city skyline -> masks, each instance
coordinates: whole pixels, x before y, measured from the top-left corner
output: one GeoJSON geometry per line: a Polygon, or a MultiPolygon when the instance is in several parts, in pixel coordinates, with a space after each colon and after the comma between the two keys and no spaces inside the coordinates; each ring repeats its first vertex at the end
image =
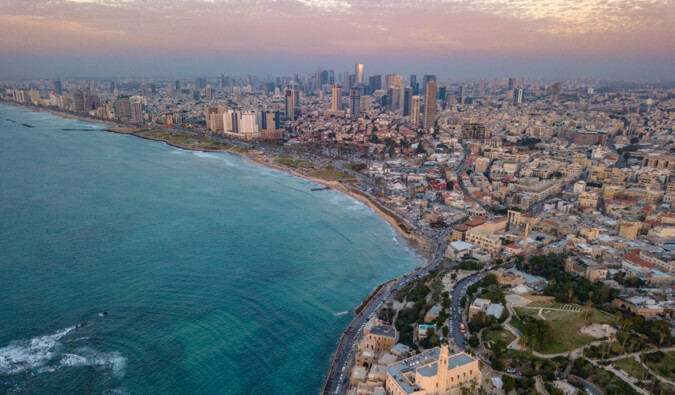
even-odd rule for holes
{"type": "Polygon", "coordinates": [[[233,74],[273,74],[310,73],[315,65],[325,65],[337,71],[354,70],[355,61],[365,65],[364,75],[395,73],[436,73],[440,79],[464,79],[489,78],[512,75],[529,78],[671,79],[675,68],[675,28],[667,19],[675,10],[675,2],[656,0],[517,1],[504,4],[491,0],[461,1],[364,1],[352,0],[242,1],[175,1],[168,3],[149,0],[80,0],[16,2],[0,0],[4,13],[1,20],[0,77],[74,77],[206,75],[233,74]]]}

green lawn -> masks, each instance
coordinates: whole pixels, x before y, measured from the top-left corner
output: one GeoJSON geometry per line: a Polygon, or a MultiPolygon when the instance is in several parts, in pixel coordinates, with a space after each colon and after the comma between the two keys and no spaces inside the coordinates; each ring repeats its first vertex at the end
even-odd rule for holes
{"type": "Polygon", "coordinates": [[[488,331],[484,330],[482,335],[483,337],[482,341],[486,341],[486,348],[491,349],[492,344],[496,341],[500,339],[504,340],[507,345],[513,341],[515,337],[512,333],[504,329],[502,329],[495,331],[488,331]]]}
{"type": "Polygon", "coordinates": [[[338,170],[325,168],[323,169],[316,169],[308,173],[309,176],[320,178],[328,180],[349,179],[353,179],[354,177],[347,173],[338,170]]]}
{"type": "Polygon", "coordinates": [[[614,361],[613,363],[617,368],[622,370],[627,373],[631,376],[637,379],[641,379],[645,376],[646,369],[633,357],[626,358],[614,361]]]}
{"type": "MultiPolygon", "coordinates": [[[[582,335],[577,332],[577,328],[583,325],[584,317],[584,312],[563,311],[553,310],[545,310],[541,313],[551,325],[554,331],[554,337],[543,347],[538,345],[534,350],[547,354],[562,353],[582,346],[596,340],[590,336],[582,335]]],[[[599,310],[593,309],[589,316],[588,323],[614,323],[617,319],[610,315],[605,314],[599,310]]],[[[538,315],[539,309],[531,309],[515,308],[516,313],[521,317],[530,316],[536,319],[541,319],[538,315]]],[[[523,322],[513,316],[511,324],[523,333],[525,328],[523,322]]]]}
{"type": "Polygon", "coordinates": [[[296,168],[304,167],[307,168],[316,166],[313,163],[306,160],[299,159],[285,158],[281,158],[277,160],[281,164],[289,167],[296,168]]]}

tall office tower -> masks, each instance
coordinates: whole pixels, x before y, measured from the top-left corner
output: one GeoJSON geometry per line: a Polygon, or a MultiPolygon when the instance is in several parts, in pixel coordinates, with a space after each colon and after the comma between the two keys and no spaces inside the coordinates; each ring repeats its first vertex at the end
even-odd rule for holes
{"type": "Polygon", "coordinates": [[[425,88],[424,118],[423,127],[428,130],[435,126],[436,105],[437,93],[437,86],[436,82],[432,80],[426,83],[425,88]]]}
{"type": "Polygon", "coordinates": [[[523,89],[521,88],[515,90],[514,99],[514,105],[520,106],[521,104],[522,106],[523,94],[523,89]]]}
{"type": "Polygon", "coordinates": [[[415,74],[411,74],[410,77],[410,83],[411,85],[415,83],[417,83],[417,75],[415,74]]]}
{"type": "Polygon", "coordinates": [[[355,119],[360,117],[361,112],[360,111],[360,87],[354,87],[350,89],[350,105],[351,117],[355,119]]]}
{"type": "Polygon", "coordinates": [[[364,65],[359,63],[357,63],[356,65],[355,63],[355,68],[356,84],[363,84],[363,79],[364,65]]]}
{"type": "Polygon", "coordinates": [[[343,92],[348,94],[350,85],[349,84],[350,80],[349,76],[350,76],[349,72],[344,72],[343,75],[343,92]]]}
{"type": "Polygon", "coordinates": [[[291,120],[295,120],[297,111],[300,107],[299,98],[299,90],[295,89],[295,85],[293,83],[288,85],[288,87],[285,92],[285,104],[286,116],[291,120]]]}
{"type": "Polygon", "coordinates": [[[60,80],[55,80],[53,83],[54,87],[54,91],[55,91],[57,95],[62,95],[62,84],[60,80]]]}
{"type": "Polygon", "coordinates": [[[511,78],[508,79],[508,90],[514,90],[516,87],[516,78],[511,77],[511,78]]]}
{"type": "Polygon", "coordinates": [[[208,84],[205,88],[205,99],[208,100],[213,100],[213,90],[211,86],[209,85],[208,84]]]}
{"type": "Polygon", "coordinates": [[[140,124],[144,123],[143,104],[142,102],[138,101],[133,101],[135,102],[131,102],[131,110],[130,121],[135,124],[140,124]]]}
{"type": "Polygon", "coordinates": [[[465,91],[465,87],[464,85],[460,85],[459,93],[460,103],[461,104],[465,104],[465,98],[466,94],[465,91]]]}
{"type": "Polygon", "coordinates": [[[387,111],[393,111],[394,93],[394,87],[387,89],[387,95],[383,97],[386,107],[387,111]]]}
{"type": "Polygon", "coordinates": [[[385,77],[383,89],[388,89],[395,84],[393,82],[396,76],[395,74],[386,74],[385,77]]]}
{"type": "Polygon", "coordinates": [[[383,89],[382,88],[382,76],[378,74],[379,75],[374,75],[369,77],[369,79],[368,90],[371,95],[377,90],[383,89]]]}
{"type": "Polygon", "coordinates": [[[109,93],[113,93],[116,88],[117,88],[117,85],[115,81],[110,81],[108,86],[109,92],[109,93]]]}
{"type": "Polygon", "coordinates": [[[420,124],[419,123],[420,116],[421,102],[421,97],[418,95],[413,95],[411,101],[411,113],[410,118],[411,124],[416,125],[420,124]]]}
{"type": "Polygon", "coordinates": [[[329,75],[329,74],[327,70],[323,70],[320,75],[320,84],[323,85],[328,83],[329,75]]]}
{"type": "Polygon", "coordinates": [[[176,92],[180,92],[181,88],[181,84],[179,80],[176,80],[174,83],[176,92]]]}
{"type": "Polygon", "coordinates": [[[560,83],[556,82],[551,87],[552,101],[555,103],[559,102],[561,93],[562,87],[560,83]]]}
{"type": "Polygon", "coordinates": [[[342,85],[338,83],[334,83],[332,87],[331,108],[331,110],[336,111],[341,111],[342,109],[342,85]]]}
{"type": "Polygon", "coordinates": [[[446,98],[447,94],[446,93],[447,88],[444,86],[439,88],[438,98],[441,102],[442,109],[443,108],[445,108],[446,98]]]}
{"type": "Polygon", "coordinates": [[[410,115],[412,98],[412,89],[409,87],[405,87],[403,93],[404,91],[403,98],[403,107],[402,116],[406,116],[410,115]]]}
{"type": "Polygon", "coordinates": [[[426,89],[427,83],[432,81],[436,82],[436,76],[434,75],[424,75],[423,77],[422,84],[423,92],[421,93],[426,93],[426,89]]]}
{"type": "Polygon", "coordinates": [[[206,78],[202,77],[197,77],[195,80],[195,89],[197,90],[205,88],[207,84],[207,82],[206,78]]]}
{"type": "Polygon", "coordinates": [[[329,75],[329,79],[328,83],[332,85],[333,84],[335,83],[335,74],[333,70],[330,70],[329,75]]]}
{"type": "Polygon", "coordinates": [[[484,79],[481,79],[479,82],[478,90],[480,95],[484,95],[485,93],[485,91],[486,83],[484,79]]]}
{"type": "Polygon", "coordinates": [[[168,84],[167,82],[167,95],[171,97],[173,97],[175,93],[175,87],[173,82],[169,82],[168,84]]]}
{"type": "Polygon", "coordinates": [[[413,95],[418,95],[419,93],[419,83],[417,82],[415,82],[410,84],[411,90],[412,88],[413,95]]]}
{"type": "Polygon", "coordinates": [[[119,121],[126,122],[131,121],[131,101],[129,96],[120,96],[115,99],[114,106],[115,119],[119,121]]]}
{"type": "Polygon", "coordinates": [[[81,89],[77,89],[76,91],[72,93],[72,102],[74,106],[74,111],[76,112],[80,112],[85,111],[85,96],[86,96],[85,92],[81,89]]]}
{"type": "Polygon", "coordinates": [[[356,81],[356,75],[354,74],[350,74],[349,77],[349,88],[357,86],[356,81]]]}

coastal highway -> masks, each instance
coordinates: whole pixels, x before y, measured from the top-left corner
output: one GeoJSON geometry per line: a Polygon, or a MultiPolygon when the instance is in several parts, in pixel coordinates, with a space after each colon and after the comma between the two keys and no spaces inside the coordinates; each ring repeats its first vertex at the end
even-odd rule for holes
{"type": "Polygon", "coordinates": [[[391,300],[397,291],[416,278],[422,277],[439,266],[443,259],[446,246],[446,234],[444,233],[438,238],[437,247],[429,264],[397,279],[384,286],[374,295],[370,301],[352,321],[347,328],[340,339],[323,388],[322,394],[343,394],[347,392],[349,385],[347,384],[351,360],[355,354],[356,346],[362,330],[366,322],[383,306],[386,301],[391,300]]]}

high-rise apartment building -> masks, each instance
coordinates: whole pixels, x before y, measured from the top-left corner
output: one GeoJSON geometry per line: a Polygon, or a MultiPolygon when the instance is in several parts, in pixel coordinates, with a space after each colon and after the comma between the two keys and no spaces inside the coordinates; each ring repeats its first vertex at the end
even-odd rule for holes
{"type": "Polygon", "coordinates": [[[514,90],[516,87],[516,78],[511,77],[511,78],[508,79],[508,90],[514,90]]]}
{"type": "Polygon", "coordinates": [[[131,100],[129,96],[120,96],[115,99],[114,105],[114,109],[115,119],[122,122],[127,122],[131,121],[132,113],[131,100]]]}
{"type": "Polygon", "coordinates": [[[213,90],[211,86],[210,85],[206,85],[205,90],[205,99],[211,101],[209,100],[213,100],[213,90]]]}
{"type": "Polygon", "coordinates": [[[350,107],[351,117],[356,119],[360,117],[360,87],[354,87],[350,89],[350,107]]]}
{"type": "Polygon", "coordinates": [[[342,109],[342,85],[338,83],[334,83],[332,87],[331,108],[334,111],[341,111],[342,109]]]}
{"type": "Polygon", "coordinates": [[[421,102],[421,97],[418,95],[413,95],[411,101],[411,113],[410,118],[411,124],[415,125],[419,125],[420,116],[421,102]]]}
{"type": "Polygon", "coordinates": [[[425,88],[424,116],[423,129],[432,129],[435,125],[436,108],[437,92],[437,85],[435,81],[430,81],[426,83],[425,88]]]}

